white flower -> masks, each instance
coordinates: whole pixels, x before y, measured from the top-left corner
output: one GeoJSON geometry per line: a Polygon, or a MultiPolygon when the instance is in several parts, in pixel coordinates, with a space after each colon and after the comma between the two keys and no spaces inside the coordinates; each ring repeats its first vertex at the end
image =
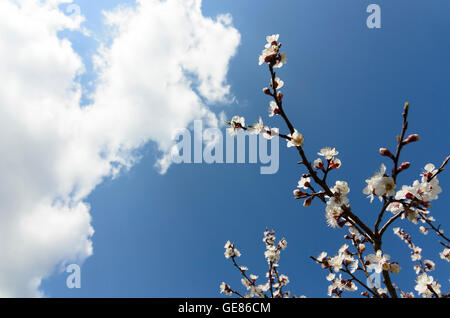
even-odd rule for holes
{"type": "Polygon", "coordinates": [[[359,289],[357,287],[356,284],[351,281],[347,280],[345,284],[343,284],[343,289],[347,291],[355,291],[359,289]]]}
{"type": "Polygon", "coordinates": [[[367,185],[362,192],[367,195],[371,198],[372,203],[374,195],[380,196],[380,201],[382,196],[386,195],[389,196],[395,196],[395,188],[396,186],[394,182],[393,178],[385,175],[386,168],[384,164],[382,164],[379,171],[375,173],[373,177],[366,180],[367,185]]]}
{"type": "MultiPolygon", "coordinates": [[[[328,288],[328,296],[330,296],[335,292],[339,290],[351,291],[355,291],[358,289],[356,285],[352,281],[343,279],[341,274],[340,273],[339,277],[332,280],[332,284],[328,288]]],[[[338,294],[333,297],[338,297],[338,294]]]]}
{"type": "Polygon", "coordinates": [[[433,261],[429,260],[424,260],[424,262],[423,263],[426,271],[433,271],[435,268],[435,263],[433,261]]]}
{"type": "Polygon", "coordinates": [[[328,260],[328,264],[332,267],[335,272],[339,272],[339,271],[342,267],[342,262],[344,261],[345,257],[345,255],[343,254],[339,254],[333,257],[328,260]]]}
{"type": "Polygon", "coordinates": [[[266,230],[264,233],[264,235],[263,242],[265,243],[267,248],[274,245],[275,241],[275,238],[274,233],[275,232],[266,230]]]}
{"type": "Polygon", "coordinates": [[[392,212],[393,214],[397,214],[403,211],[404,210],[403,205],[402,203],[398,202],[391,202],[386,209],[388,211],[392,212]]]}
{"type": "Polygon", "coordinates": [[[259,117],[259,121],[253,125],[251,129],[250,128],[250,133],[253,134],[259,134],[263,131],[265,131],[265,126],[264,128],[263,122],[261,117],[259,117]]]}
{"type": "Polygon", "coordinates": [[[348,228],[350,234],[354,236],[355,239],[361,241],[363,240],[363,236],[361,234],[358,230],[359,229],[357,229],[352,226],[348,228]]]}
{"type": "Polygon", "coordinates": [[[230,287],[224,282],[222,282],[220,286],[220,293],[224,293],[228,296],[231,296],[232,294],[230,287]]]}
{"type": "Polygon", "coordinates": [[[320,252],[322,253],[318,255],[316,259],[320,262],[324,262],[323,261],[325,258],[326,260],[327,252],[320,252]]]}
{"type": "Polygon", "coordinates": [[[375,188],[375,193],[379,193],[381,191],[382,194],[381,195],[393,196],[395,195],[395,191],[396,185],[392,177],[383,177],[381,181],[381,184],[377,185],[376,190],[375,188]],[[378,187],[381,187],[379,191],[378,188],[378,187]]]}
{"type": "Polygon", "coordinates": [[[266,36],[266,40],[267,42],[265,46],[267,48],[269,48],[273,46],[279,44],[277,43],[279,38],[279,34],[273,34],[275,35],[266,36]]]}
{"type": "Polygon", "coordinates": [[[338,251],[339,254],[345,253],[346,255],[348,252],[348,248],[349,248],[348,244],[343,244],[345,245],[342,245],[340,249],[338,251]]]}
{"type": "Polygon", "coordinates": [[[430,201],[438,199],[438,195],[442,192],[442,188],[437,184],[439,184],[439,180],[435,177],[430,182],[426,182],[422,183],[422,185],[421,190],[425,193],[423,194],[422,195],[422,199],[425,201],[430,201]]]}
{"type": "Polygon", "coordinates": [[[338,195],[339,196],[334,196],[330,198],[327,202],[327,208],[341,207],[343,205],[347,205],[349,201],[349,200],[346,196],[342,196],[338,195]]]}
{"type": "Polygon", "coordinates": [[[419,229],[422,234],[427,235],[428,233],[428,228],[423,227],[425,226],[420,226],[419,229]]]}
{"type": "Polygon", "coordinates": [[[282,249],[283,250],[287,248],[287,243],[286,239],[282,238],[279,242],[278,244],[278,248],[282,249]]]}
{"type": "Polygon", "coordinates": [[[324,167],[323,162],[321,158],[319,158],[315,160],[313,166],[314,164],[314,168],[317,169],[323,169],[324,167]]]}
{"type": "Polygon", "coordinates": [[[277,103],[275,101],[271,101],[269,105],[269,110],[268,108],[269,113],[269,117],[273,117],[275,115],[279,114],[279,109],[277,103]]]}
{"type": "Polygon", "coordinates": [[[271,140],[273,137],[278,135],[279,133],[279,129],[277,128],[273,128],[269,129],[268,127],[265,127],[265,131],[263,135],[263,137],[269,140],[271,140]]]}
{"type": "Polygon", "coordinates": [[[437,174],[437,170],[433,164],[429,163],[424,168],[425,171],[422,175],[421,173],[422,178],[422,182],[426,182],[428,181],[428,177],[432,177],[436,172],[437,174]]]}
{"type": "Polygon", "coordinates": [[[340,195],[340,196],[344,196],[348,194],[350,191],[348,184],[344,181],[336,181],[335,186],[332,188],[331,189],[332,192],[336,194],[336,193],[340,195]]]}
{"type": "Polygon", "coordinates": [[[334,280],[336,275],[333,273],[329,273],[326,277],[327,280],[330,281],[334,280]]]}
{"type": "Polygon", "coordinates": [[[285,286],[289,283],[289,279],[285,274],[284,276],[283,274],[279,276],[280,284],[280,286],[285,286]]]}
{"type": "Polygon", "coordinates": [[[338,221],[343,211],[341,207],[334,204],[328,204],[330,201],[327,202],[325,217],[328,225],[329,226],[335,229],[338,225],[338,221]]]}
{"type": "Polygon", "coordinates": [[[251,288],[252,284],[245,278],[241,278],[241,282],[244,287],[246,287],[247,291],[248,290],[251,288]]]}
{"type": "Polygon", "coordinates": [[[330,160],[329,168],[332,169],[339,169],[341,165],[341,160],[337,158],[334,158],[330,160]]]}
{"type": "Polygon", "coordinates": [[[227,128],[227,132],[232,136],[236,136],[239,129],[243,129],[241,128],[245,127],[245,121],[244,117],[234,116],[229,124],[229,126],[231,127],[227,128]]]}
{"type": "Polygon", "coordinates": [[[225,249],[225,250],[224,254],[226,258],[239,257],[241,256],[241,253],[233,246],[235,245],[229,242],[231,241],[227,241],[227,242],[224,247],[225,249]]]}
{"type": "Polygon", "coordinates": [[[440,295],[441,293],[440,289],[441,285],[434,281],[433,277],[426,274],[427,273],[422,273],[416,280],[417,284],[415,287],[415,289],[418,293],[424,297],[428,298],[433,296],[434,295],[432,291],[429,289],[432,289],[436,294],[440,295]]]}
{"type": "MultiPolygon", "coordinates": [[[[281,89],[284,85],[284,81],[283,81],[278,77],[277,76],[275,80],[275,84],[276,84],[274,88],[279,89],[281,89]]],[[[272,81],[271,79],[271,83],[272,87],[274,86],[272,81]]]]}
{"type": "Polygon", "coordinates": [[[292,135],[290,134],[287,136],[291,138],[287,142],[287,147],[299,147],[303,146],[304,139],[302,134],[297,132],[298,131],[294,129],[294,133],[292,135]]]}
{"type": "Polygon", "coordinates": [[[420,266],[418,265],[414,265],[413,267],[415,272],[417,275],[421,272],[422,272],[422,270],[420,266]]]}
{"type": "Polygon", "coordinates": [[[403,185],[401,189],[402,190],[397,191],[395,198],[396,200],[400,200],[405,199],[408,194],[414,195],[411,193],[415,192],[414,188],[406,185],[403,185]]]}
{"type": "Polygon", "coordinates": [[[421,254],[422,249],[419,247],[415,246],[412,248],[411,257],[412,261],[417,261],[421,260],[422,255],[421,254]]]}
{"type": "Polygon", "coordinates": [[[268,262],[276,262],[278,261],[280,257],[280,253],[278,249],[277,248],[273,246],[269,246],[265,252],[265,258],[266,258],[268,262]]]}
{"type": "Polygon", "coordinates": [[[417,224],[417,215],[416,211],[411,209],[407,209],[404,214],[402,214],[401,218],[404,219],[405,217],[409,220],[415,224],[417,224]]]}
{"type": "Polygon", "coordinates": [[[449,248],[445,248],[441,253],[440,251],[440,258],[448,261],[449,263],[450,261],[450,250],[449,248]]]}
{"type": "Polygon", "coordinates": [[[385,288],[378,288],[377,291],[380,296],[387,296],[387,289],[385,288]]]}
{"type": "Polygon", "coordinates": [[[337,148],[324,147],[326,148],[322,148],[318,154],[319,155],[325,157],[326,160],[330,160],[332,159],[340,153],[335,149],[337,148]]]}
{"type": "Polygon", "coordinates": [[[277,63],[272,67],[276,68],[280,68],[285,64],[287,63],[287,56],[285,52],[282,52],[279,57],[280,57],[278,61],[277,59],[277,63]]]}
{"type": "Polygon", "coordinates": [[[310,177],[302,177],[298,182],[298,186],[297,186],[298,188],[309,189],[310,184],[311,180],[310,177]]]}

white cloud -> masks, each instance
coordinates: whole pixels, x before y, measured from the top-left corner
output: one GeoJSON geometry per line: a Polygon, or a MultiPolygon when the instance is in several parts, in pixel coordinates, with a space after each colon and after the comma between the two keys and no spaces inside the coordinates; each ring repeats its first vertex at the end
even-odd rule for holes
{"type": "Polygon", "coordinates": [[[80,109],[81,88],[75,78],[84,71],[84,65],[67,40],[59,40],[56,33],[65,28],[81,30],[82,17],[67,17],[58,6],[71,0],[2,0],[0,4],[0,96],[0,177],[0,296],[42,296],[39,285],[58,265],[68,262],[81,262],[92,253],[90,207],[84,200],[103,179],[115,175],[118,166],[130,167],[136,160],[134,152],[149,141],[156,142],[162,155],[159,166],[163,173],[171,163],[167,159],[173,144],[171,139],[172,131],[189,125],[194,119],[203,118],[213,126],[219,124],[216,115],[205,104],[229,99],[229,90],[226,81],[229,60],[234,55],[240,40],[239,33],[231,25],[231,17],[226,15],[213,19],[202,16],[201,1],[170,0],[164,1],[138,1],[135,8],[121,6],[112,12],[105,12],[106,22],[115,28],[114,39],[109,47],[103,46],[95,59],[99,78],[92,105],[80,109]]]}

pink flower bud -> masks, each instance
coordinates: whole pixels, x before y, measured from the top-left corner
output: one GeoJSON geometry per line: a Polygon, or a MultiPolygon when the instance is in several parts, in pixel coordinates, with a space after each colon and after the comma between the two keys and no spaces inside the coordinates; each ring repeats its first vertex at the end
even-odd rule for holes
{"type": "Polygon", "coordinates": [[[410,162],[404,162],[399,166],[398,171],[399,172],[400,172],[409,168],[410,166],[410,162]]]}
{"type": "Polygon", "coordinates": [[[407,144],[418,141],[420,138],[421,137],[417,134],[411,134],[413,135],[409,135],[403,142],[405,144],[407,144]]]}
{"type": "Polygon", "coordinates": [[[293,192],[294,196],[297,198],[305,198],[308,194],[304,192],[299,189],[295,189],[293,192]]]}
{"type": "Polygon", "coordinates": [[[394,158],[393,154],[391,153],[389,149],[385,148],[380,148],[379,151],[382,156],[391,157],[389,158],[394,158]]]}
{"type": "Polygon", "coordinates": [[[303,205],[305,206],[303,207],[309,207],[311,205],[313,198],[314,197],[311,197],[305,200],[303,205]]]}

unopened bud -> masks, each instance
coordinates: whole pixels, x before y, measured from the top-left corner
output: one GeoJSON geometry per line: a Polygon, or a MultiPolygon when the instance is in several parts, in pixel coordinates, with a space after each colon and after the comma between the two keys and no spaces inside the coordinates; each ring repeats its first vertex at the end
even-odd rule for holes
{"type": "Polygon", "coordinates": [[[303,207],[309,207],[311,204],[314,197],[311,197],[305,200],[303,205],[305,206],[303,207]]]}
{"type": "Polygon", "coordinates": [[[299,189],[295,189],[293,192],[294,196],[297,198],[303,198],[307,196],[308,194],[304,192],[299,189]]]}
{"type": "Polygon", "coordinates": [[[271,93],[270,89],[266,87],[267,88],[263,88],[263,93],[267,95],[271,95],[271,93]]]}
{"type": "Polygon", "coordinates": [[[410,162],[404,162],[399,166],[398,171],[399,172],[400,172],[409,168],[410,166],[410,162]]]}
{"type": "Polygon", "coordinates": [[[421,137],[417,134],[411,134],[413,135],[409,135],[403,142],[405,144],[407,144],[418,141],[420,138],[421,137]]]}
{"type": "Polygon", "coordinates": [[[409,102],[406,102],[404,106],[404,110],[407,111],[409,110],[409,106],[410,106],[409,102]]]}
{"type": "Polygon", "coordinates": [[[283,97],[284,96],[282,92],[278,92],[277,97],[277,99],[280,103],[282,101],[283,97]]]}
{"type": "Polygon", "coordinates": [[[385,148],[380,148],[379,151],[382,156],[391,157],[389,158],[394,158],[393,154],[391,153],[389,149],[385,148]]]}

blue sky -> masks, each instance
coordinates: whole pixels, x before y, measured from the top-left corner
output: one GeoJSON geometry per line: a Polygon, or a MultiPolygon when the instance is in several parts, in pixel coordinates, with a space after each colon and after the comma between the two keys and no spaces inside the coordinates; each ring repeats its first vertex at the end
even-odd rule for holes
{"type": "MultiPolygon", "coordinates": [[[[366,28],[366,7],[372,1],[345,1],[321,0],[283,1],[274,8],[273,1],[223,1],[203,0],[202,15],[214,18],[221,13],[230,13],[242,38],[236,54],[231,60],[227,80],[236,99],[231,105],[217,103],[210,108],[215,112],[224,111],[228,118],[238,113],[251,122],[267,114],[268,99],[260,91],[269,81],[267,67],[258,66],[257,59],[268,34],[279,33],[289,61],[277,74],[284,80],[285,107],[288,116],[305,138],[305,150],[312,161],[323,146],[337,147],[343,166],[331,175],[330,181],[343,180],[349,182],[352,207],[362,219],[373,225],[381,204],[375,200],[371,205],[362,193],[366,180],[383,162],[389,167],[389,162],[378,155],[378,148],[385,146],[394,150],[396,135],[400,133],[402,105],[406,100],[411,103],[410,132],[421,134],[420,142],[406,147],[401,158],[412,163],[410,169],[399,177],[401,184],[412,184],[427,163],[440,164],[450,151],[446,130],[448,124],[450,92],[448,85],[450,44],[448,40],[450,3],[444,0],[431,3],[423,0],[376,1],[382,9],[382,29],[366,28]]],[[[68,273],[56,273],[43,281],[41,289],[50,297],[219,297],[219,284],[224,281],[241,290],[239,275],[223,254],[223,246],[227,240],[235,241],[243,256],[238,260],[253,273],[263,277],[266,270],[262,233],[266,227],[275,229],[278,238],[285,237],[289,244],[281,259],[280,270],[290,278],[289,290],[294,294],[315,297],[325,296],[328,284],[323,270],[308,258],[324,251],[334,254],[344,242],[342,230],[328,228],[325,222],[323,205],[316,201],[307,209],[291,197],[303,170],[297,163],[299,154],[280,143],[280,169],[276,175],[259,175],[259,165],[241,164],[192,164],[172,165],[163,176],[153,167],[160,154],[155,143],[150,142],[138,151],[143,155],[140,162],[114,180],[107,178],[86,198],[91,208],[94,252],[82,265],[82,289],[67,289],[65,282],[68,273]]],[[[437,269],[433,276],[439,278],[444,291],[448,291],[449,266],[437,255],[442,249],[432,233],[425,237],[405,220],[396,225],[405,228],[424,251],[424,257],[436,261],[437,269]]],[[[406,291],[413,291],[415,277],[406,245],[389,231],[385,239],[385,252],[401,263],[402,271],[392,279],[406,291]]],[[[76,1],[86,19],[84,26],[101,39],[107,36],[100,12],[131,1],[76,1]]],[[[97,42],[78,33],[64,31],[59,36],[68,38],[88,69],[80,81],[89,93],[88,83],[96,78],[91,59],[97,48],[97,42]]],[[[445,226],[450,220],[448,213],[450,177],[446,171],[439,178],[444,192],[430,210],[436,219],[445,226]]],[[[263,117],[270,124],[287,131],[280,119],[263,117]]]]}

